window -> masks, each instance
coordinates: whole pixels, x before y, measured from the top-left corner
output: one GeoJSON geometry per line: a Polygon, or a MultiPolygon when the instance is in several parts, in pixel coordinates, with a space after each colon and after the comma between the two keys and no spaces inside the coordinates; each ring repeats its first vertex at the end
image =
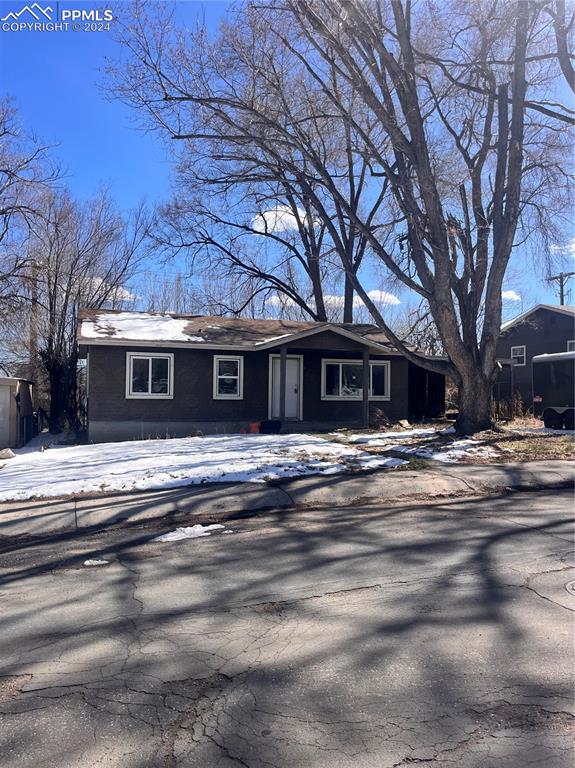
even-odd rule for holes
{"type": "Polygon", "coordinates": [[[213,387],[213,399],[243,399],[243,357],[215,355],[214,360],[213,387]]]}
{"type": "Polygon", "coordinates": [[[526,345],[520,346],[512,346],[510,355],[511,359],[515,366],[525,366],[526,362],[526,345]]]}
{"type": "Polygon", "coordinates": [[[568,352],[575,351],[575,340],[569,340],[567,343],[567,350],[568,352]]]}
{"type": "Polygon", "coordinates": [[[149,398],[164,399],[173,397],[173,354],[158,354],[150,355],[128,352],[126,368],[126,398],[149,398]]]}
{"type": "MultiPolygon", "coordinates": [[[[361,400],[363,396],[363,366],[362,361],[352,360],[322,360],[322,386],[321,397],[325,400],[361,400]]],[[[390,365],[389,361],[370,361],[370,380],[369,399],[374,400],[390,400],[390,365]]]]}

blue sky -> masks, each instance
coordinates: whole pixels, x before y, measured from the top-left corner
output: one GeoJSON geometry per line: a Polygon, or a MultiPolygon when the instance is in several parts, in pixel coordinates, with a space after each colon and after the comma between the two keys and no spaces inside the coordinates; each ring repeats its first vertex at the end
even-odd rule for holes
{"type": "MultiPolygon", "coordinates": [[[[105,90],[106,77],[102,71],[106,58],[116,58],[118,51],[111,32],[0,32],[0,65],[2,94],[14,97],[24,125],[48,143],[56,145],[55,153],[67,171],[67,183],[77,197],[89,197],[101,183],[109,184],[116,200],[124,208],[134,207],[142,197],[154,201],[166,196],[169,187],[170,167],[163,147],[156,137],[135,129],[133,115],[128,107],[107,98],[105,90]]],[[[182,18],[191,22],[204,13],[209,25],[217,25],[217,19],[225,12],[226,2],[214,1],[206,3],[180,2],[178,10],[182,18]]],[[[90,2],[59,3],[59,8],[107,8],[113,4],[90,2]]],[[[0,18],[8,12],[20,10],[24,3],[0,0],[0,18]]],[[[47,0],[40,5],[57,5],[47,0]]]]}
{"type": "MultiPolygon", "coordinates": [[[[113,196],[122,208],[129,209],[145,198],[152,203],[168,196],[171,167],[164,148],[157,136],[137,130],[134,126],[134,115],[128,107],[106,97],[104,68],[106,57],[113,59],[119,54],[111,32],[5,32],[0,30],[0,94],[14,97],[24,126],[55,147],[54,153],[66,171],[66,183],[78,198],[89,198],[103,183],[110,187],[113,196]]],[[[505,301],[505,316],[517,314],[536,301],[556,303],[555,293],[530,269],[527,277],[521,256],[516,254],[505,288],[520,293],[524,301],[505,301]]],[[[202,3],[192,1],[178,2],[178,14],[183,23],[192,23],[203,15],[211,29],[215,27],[229,5],[225,0],[211,0],[202,3]]],[[[68,8],[105,9],[108,3],[91,2],[58,3],[60,10],[68,8]]],[[[0,18],[23,7],[23,2],[0,0],[0,18]]],[[[41,5],[57,5],[56,0],[45,0],[41,5]]]]}

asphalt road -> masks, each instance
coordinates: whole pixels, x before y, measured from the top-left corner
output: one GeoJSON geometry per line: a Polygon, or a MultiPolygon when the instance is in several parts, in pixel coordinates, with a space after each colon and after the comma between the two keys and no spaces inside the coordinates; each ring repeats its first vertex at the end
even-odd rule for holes
{"type": "Polygon", "coordinates": [[[4,768],[84,768],[99,766],[130,768],[344,768],[409,768],[415,764],[469,768],[572,767],[574,761],[573,660],[575,597],[564,587],[574,577],[573,496],[565,490],[439,504],[272,514],[230,525],[234,533],[172,543],[151,542],[158,531],[147,528],[38,541],[0,542],[0,765],[4,768]],[[81,563],[88,557],[108,558],[110,565],[88,568],[81,563]]]}

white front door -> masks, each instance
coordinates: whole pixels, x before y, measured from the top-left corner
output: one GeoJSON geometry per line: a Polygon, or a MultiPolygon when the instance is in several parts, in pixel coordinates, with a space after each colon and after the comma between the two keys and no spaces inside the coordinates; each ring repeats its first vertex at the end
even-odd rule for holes
{"type": "MultiPolygon", "coordinates": [[[[285,417],[290,420],[297,420],[301,419],[301,402],[302,390],[301,384],[302,362],[300,357],[296,356],[288,356],[286,360],[285,417]]],[[[280,417],[280,357],[273,355],[271,359],[271,410],[270,417],[276,419],[280,417]]]]}

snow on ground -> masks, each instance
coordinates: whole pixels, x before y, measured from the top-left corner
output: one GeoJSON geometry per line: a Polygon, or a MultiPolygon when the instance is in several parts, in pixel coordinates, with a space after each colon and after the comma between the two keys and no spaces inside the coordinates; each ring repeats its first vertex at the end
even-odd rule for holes
{"type": "Polygon", "coordinates": [[[336,474],[350,469],[370,469],[395,467],[405,462],[397,458],[371,455],[355,448],[313,436],[303,435],[230,435],[53,447],[41,451],[39,446],[46,442],[45,436],[37,441],[35,449],[29,447],[16,451],[16,457],[0,463],[0,501],[67,496],[74,494],[120,492],[171,488],[211,482],[264,482],[268,480],[313,474],[336,474]]]}
{"type": "Polygon", "coordinates": [[[464,458],[487,459],[495,458],[498,454],[491,448],[483,446],[472,438],[457,440],[442,445],[427,441],[455,434],[455,427],[449,427],[441,430],[430,428],[415,429],[402,431],[359,434],[349,436],[349,443],[356,445],[375,447],[380,447],[385,451],[395,452],[447,463],[454,463],[464,458]],[[409,441],[410,444],[396,444],[396,440],[409,441]]]}
{"type": "Polygon", "coordinates": [[[215,530],[224,530],[226,526],[219,524],[215,524],[204,526],[201,524],[197,524],[187,527],[179,527],[172,531],[154,538],[153,541],[162,542],[176,541],[191,538],[198,538],[210,536],[215,530]]]}
{"type": "Polygon", "coordinates": [[[498,456],[497,452],[491,448],[483,446],[471,438],[454,441],[446,446],[407,446],[403,445],[387,446],[386,450],[409,454],[415,456],[445,463],[455,463],[464,458],[479,459],[491,459],[498,456]]]}
{"type": "Polygon", "coordinates": [[[83,565],[87,567],[97,567],[107,565],[109,564],[109,561],[104,559],[88,559],[84,561],[83,565]]]}
{"type": "Polygon", "coordinates": [[[449,427],[439,431],[434,428],[426,428],[396,431],[385,431],[374,433],[350,435],[348,439],[349,443],[356,445],[380,446],[396,440],[408,440],[416,438],[422,438],[452,434],[456,431],[454,427],[449,427]]]}

